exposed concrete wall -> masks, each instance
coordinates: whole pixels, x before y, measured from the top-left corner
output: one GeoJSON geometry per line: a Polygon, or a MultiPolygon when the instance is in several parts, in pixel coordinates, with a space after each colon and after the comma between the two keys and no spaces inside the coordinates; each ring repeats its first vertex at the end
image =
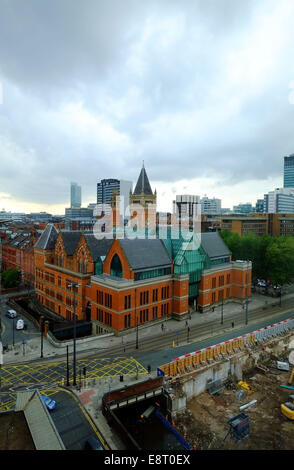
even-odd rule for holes
{"type": "Polygon", "coordinates": [[[289,335],[288,337],[274,339],[257,347],[257,349],[240,351],[236,354],[208,366],[204,366],[202,370],[198,370],[177,378],[173,378],[172,382],[168,385],[176,391],[171,391],[170,396],[172,403],[170,412],[174,413],[185,410],[188,400],[206,391],[209,380],[219,380],[223,381],[230,376],[238,381],[243,379],[243,371],[255,366],[264,355],[273,352],[279,355],[288,350],[289,346],[293,341],[293,336],[289,335]]]}
{"type": "MultiPolygon", "coordinates": [[[[92,342],[98,343],[97,342],[97,340],[102,339],[100,340],[107,338],[105,337],[110,337],[114,336],[114,333],[109,333],[104,335],[98,336],[99,335],[85,337],[83,338],[77,338],[76,340],[77,344],[89,344],[89,348],[92,342]]],[[[72,346],[72,339],[70,340],[58,341],[50,331],[48,331],[47,336],[48,341],[55,347],[62,348],[66,347],[68,344],[68,346],[72,346]]],[[[99,347],[96,343],[94,347],[99,347]]]]}
{"type": "Polygon", "coordinates": [[[37,450],[65,450],[64,445],[54,424],[45,405],[42,400],[39,392],[39,390],[32,391],[18,392],[16,402],[15,411],[23,411],[35,445],[37,450]]]}

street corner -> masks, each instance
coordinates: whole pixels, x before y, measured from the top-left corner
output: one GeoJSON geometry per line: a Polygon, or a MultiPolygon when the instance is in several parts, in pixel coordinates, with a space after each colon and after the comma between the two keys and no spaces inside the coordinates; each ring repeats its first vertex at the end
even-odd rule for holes
{"type": "Polygon", "coordinates": [[[95,394],[95,390],[94,389],[90,389],[85,391],[80,394],[79,393],[79,398],[82,404],[85,406],[91,403],[92,401],[93,395],[95,394]]]}

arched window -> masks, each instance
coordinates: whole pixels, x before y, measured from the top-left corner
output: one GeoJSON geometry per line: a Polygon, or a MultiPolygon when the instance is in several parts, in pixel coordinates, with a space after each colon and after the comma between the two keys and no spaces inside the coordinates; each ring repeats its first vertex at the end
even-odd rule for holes
{"type": "Polygon", "coordinates": [[[95,275],[97,275],[102,274],[103,270],[103,263],[101,257],[99,257],[96,262],[95,265],[95,275]]]}
{"type": "Polygon", "coordinates": [[[116,253],[112,259],[110,273],[113,276],[118,277],[122,277],[122,265],[119,257],[116,253]]]}
{"type": "Polygon", "coordinates": [[[79,261],[79,272],[82,273],[83,273],[83,261],[81,258],[79,261]]]}

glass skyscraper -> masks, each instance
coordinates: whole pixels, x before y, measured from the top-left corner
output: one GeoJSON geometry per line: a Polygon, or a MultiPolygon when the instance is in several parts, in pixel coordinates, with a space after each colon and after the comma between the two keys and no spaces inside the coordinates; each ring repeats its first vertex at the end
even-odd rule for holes
{"type": "Polygon", "coordinates": [[[129,195],[132,188],[132,181],[127,181],[115,179],[102,179],[97,185],[97,204],[106,204],[111,205],[111,200],[115,191],[118,196],[124,196],[124,208],[121,208],[123,213],[125,213],[125,209],[129,206],[129,195]]]}
{"type": "Polygon", "coordinates": [[[292,155],[284,157],[284,188],[294,188],[294,154],[292,154],[292,155]]]}
{"type": "Polygon", "coordinates": [[[74,182],[71,182],[71,189],[70,187],[71,193],[71,204],[70,204],[72,208],[80,208],[81,206],[81,186],[74,182]]]}

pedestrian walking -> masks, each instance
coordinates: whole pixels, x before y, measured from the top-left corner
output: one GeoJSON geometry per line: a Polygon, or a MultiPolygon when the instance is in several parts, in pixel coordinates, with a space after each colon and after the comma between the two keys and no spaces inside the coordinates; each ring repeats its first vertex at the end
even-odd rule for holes
{"type": "Polygon", "coordinates": [[[232,328],[234,328],[234,322],[232,322],[232,328]]]}

